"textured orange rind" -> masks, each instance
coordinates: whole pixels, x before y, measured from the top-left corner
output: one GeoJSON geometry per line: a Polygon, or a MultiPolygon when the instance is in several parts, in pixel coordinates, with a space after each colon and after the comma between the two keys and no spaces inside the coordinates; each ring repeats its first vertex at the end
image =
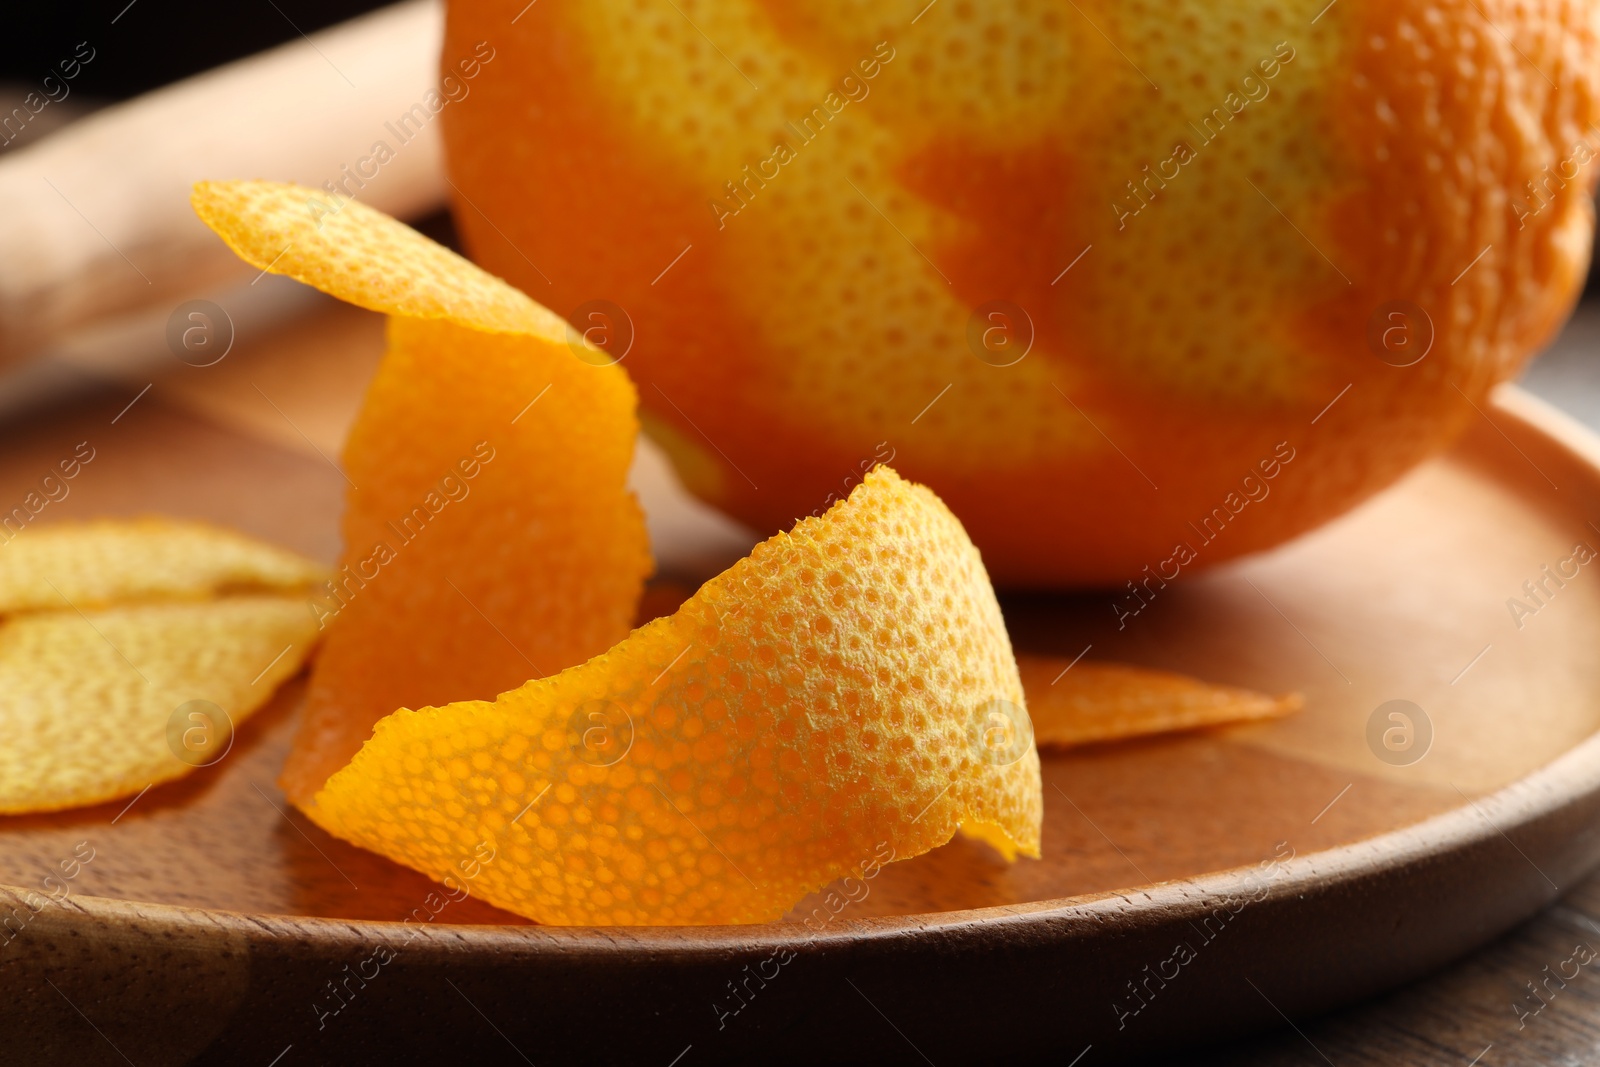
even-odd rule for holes
{"type": "Polygon", "coordinates": [[[28,530],[0,551],[0,738],[0,814],[49,811],[115,800],[225,758],[234,728],[267,702],[282,682],[296,673],[316,642],[316,625],[307,605],[309,583],[325,574],[320,567],[281,549],[212,526],[175,520],[147,519],[64,524],[28,530]]]}
{"type": "Polygon", "coordinates": [[[351,199],[342,202],[324,192],[286,183],[258,181],[205,181],[197,183],[190,200],[196,212],[242,259],[264,271],[286,275],[354,305],[399,317],[446,320],[477,331],[528,334],[565,344],[566,323],[521,292],[397,220],[351,199]]]}
{"type": "Polygon", "coordinates": [[[1001,615],[981,560],[958,522],[931,492],[879,467],[845,501],[773,538],[702,588],[672,615],[650,622],[602,656],[498,697],[398,712],[381,721],[354,761],[331,778],[307,812],[328,831],[437,878],[452,874],[480,841],[492,842],[497,859],[479,870],[473,887],[485,900],[540,922],[566,924],[690,924],[777,920],[800,897],[854,869],[884,841],[905,859],[943,844],[963,825],[977,836],[1037,857],[1042,807],[1037,754],[1028,742],[1023,691],[1001,615]]]}
{"type": "Polygon", "coordinates": [[[1185,575],[1282,542],[1354,507],[1476,424],[1487,393],[1547,343],[1584,287],[1600,153],[1600,20],[1593,0],[1349,0],[1290,5],[1278,0],[952,0],[948,2],[721,0],[706,2],[452,0],[446,18],[446,61],[493,40],[496,70],[438,116],[462,238],[480,262],[563,309],[601,294],[627,308],[639,336],[628,365],[645,382],[646,428],[670,454],[688,488],[758,532],[775,530],[851,485],[863,462],[881,461],[934,488],[961,519],[1001,585],[1123,587],[1171,570],[1177,544],[1185,575]]]}
{"type": "Polygon", "coordinates": [[[153,516],[129,520],[103,520],[56,523],[13,538],[0,553],[0,613],[61,608],[65,600],[81,610],[129,601],[205,599],[224,591],[290,589],[308,586],[327,577],[326,569],[284,549],[201,522],[153,516]]]}
{"type": "Polygon", "coordinates": [[[1037,744],[1041,747],[1066,747],[1241,722],[1278,718],[1298,711],[1304,702],[1298,694],[1271,696],[1243,688],[1214,685],[1177,673],[1109,663],[1079,662],[1057,657],[1023,654],[1017,657],[1037,744]]]}
{"type": "Polygon", "coordinates": [[[386,215],[314,190],[269,182],[202,182],[194,189],[194,209],[241,256],[262,270],[283,273],[356,305],[389,314],[389,348],[345,446],[344,467],[349,483],[340,569],[320,601],[327,638],[312,679],[305,716],[281,781],[290,800],[304,807],[333,772],[350,760],[380,718],[397,708],[491,696],[589,658],[626,636],[651,561],[642,514],[625,484],[637,430],[635,390],[624,371],[568,332],[563,321],[512,287],[386,215]]]}

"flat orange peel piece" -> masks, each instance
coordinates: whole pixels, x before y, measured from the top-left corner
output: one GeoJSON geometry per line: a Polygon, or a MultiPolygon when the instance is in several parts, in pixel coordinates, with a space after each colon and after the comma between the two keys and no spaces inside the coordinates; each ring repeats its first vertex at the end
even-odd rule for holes
{"type": "Polygon", "coordinates": [[[397,708],[486,698],[595,656],[627,635],[651,560],[643,516],[626,482],[638,428],[636,391],[625,372],[525,295],[396,220],[351,201],[334,206],[321,191],[272,182],[201,182],[191,198],[197,213],[245,259],[264,270],[286,274],[353,304],[389,314],[388,349],[345,445],[344,468],[349,481],[340,566],[316,604],[326,637],[314,671],[302,723],[280,781],[290,801],[305,807],[331,774],[353,758],[377,721],[397,708]]]}
{"type": "Polygon", "coordinates": [[[1215,685],[1178,673],[1110,663],[1078,662],[1060,657],[1020,654],[1017,660],[1028,703],[1036,743],[1041,747],[1067,747],[1184,730],[1283,717],[1300,709],[1304,700],[1297,694],[1269,695],[1239,687],[1215,685]]]}
{"type": "Polygon", "coordinates": [[[268,702],[282,681],[296,673],[316,643],[317,629],[308,601],[311,583],[326,576],[326,569],[283,549],[207,523],[157,517],[58,523],[27,529],[0,554],[0,814],[61,810],[126,797],[224,758],[235,727],[268,702]]]}
{"type": "Polygon", "coordinates": [[[152,516],[128,520],[109,519],[53,523],[12,538],[0,553],[0,613],[63,608],[63,601],[83,609],[133,601],[207,598],[227,589],[236,591],[304,588],[327,578],[327,569],[289,551],[204,522],[152,516]]]}
{"type": "Polygon", "coordinates": [[[131,795],[226,758],[234,729],[267,703],[282,682],[297,672],[315,641],[316,628],[302,596],[253,594],[202,601],[135,604],[96,609],[29,612],[0,621],[0,729],[0,813],[43,812],[88,805],[131,795]]]}
{"type": "Polygon", "coordinates": [[[905,859],[940,846],[960,828],[1037,857],[1042,809],[1037,752],[1017,739],[1028,714],[1009,639],[983,564],[958,521],[931,492],[879,467],[840,504],[765,542],[667,616],[648,623],[610,651],[560,674],[530,682],[496,699],[396,712],[382,721],[354,760],[329,780],[307,811],[324,829],[436,878],[457,875],[482,840],[493,844],[495,859],[475,871],[474,891],[498,906],[545,923],[630,925],[761,922],[776,919],[804,895],[855,869],[886,840],[905,859]]]}

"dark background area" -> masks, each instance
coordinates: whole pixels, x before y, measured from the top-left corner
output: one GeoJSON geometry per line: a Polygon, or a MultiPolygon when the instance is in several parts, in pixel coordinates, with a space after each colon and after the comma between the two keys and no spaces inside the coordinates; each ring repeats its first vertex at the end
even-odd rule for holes
{"type": "Polygon", "coordinates": [[[36,84],[84,40],[97,52],[73,84],[73,90],[106,101],[119,100],[334,24],[385,4],[376,0],[152,0],[114,0],[88,2],[51,1],[8,5],[0,38],[0,82],[36,84]]]}

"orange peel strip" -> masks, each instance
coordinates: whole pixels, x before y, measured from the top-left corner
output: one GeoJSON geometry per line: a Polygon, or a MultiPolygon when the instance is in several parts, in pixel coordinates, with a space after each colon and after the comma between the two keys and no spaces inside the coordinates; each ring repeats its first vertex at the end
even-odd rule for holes
{"type": "Polygon", "coordinates": [[[1042,809],[1038,755],[1025,737],[1022,687],[999,608],[980,558],[959,523],[931,492],[879,467],[839,505],[772,538],[702,588],[672,615],[648,623],[602,656],[489,701],[398,711],[381,721],[354,761],[331,778],[308,811],[328,831],[440,879],[461,875],[480,841],[493,845],[495,860],[474,865],[474,891],[496,905],[548,924],[675,924],[759,922],[777,919],[803,895],[855,869],[885,841],[906,858],[944,844],[960,827],[1037,857],[1042,809]],[[996,731],[997,708],[1022,718],[996,731]]]}
{"type": "Polygon", "coordinates": [[[190,200],[196,212],[241,258],[262,270],[287,275],[350,304],[398,317],[447,320],[476,331],[527,334],[565,345],[566,323],[517,289],[395,219],[351,199],[340,203],[322,191],[285,183],[258,181],[204,181],[197,183],[190,200]]]}
{"type": "Polygon", "coordinates": [[[389,348],[344,448],[348,490],[341,566],[319,604],[328,635],[314,672],[304,719],[280,782],[291,801],[305,808],[327,777],[354,757],[375,722],[398,707],[489,697],[602,652],[628,633],[650,558],[642,514],[625,484],[637,430],[635,390],[624,372],[569,336],[566,323],[516,290],[395,220],[352,201],[336,209],[321,191],[268,182],[205,182],[195,186],[194,208],[242,257],[261,269],[289,275],[353,304],[389,314],[389,348]]]}
{"type": "Polygon", "coordinates": [[[207,598],[223,590],[300,589],[327,578],[327,570],[287,550],[206,523],[157,517],[136,519],[57,523],[29,530],[6,543],[0,555],[0,613],[61,608],[63,599],[81,610],[130,601],[207,598]]]}
{"type": "Polygon", "coordinates": [[[0,814],[50,811],[113,800],[178,777],[226,756],[233,729],[266,703],[283,681],[297,672],[315,642],[316,628],[302,596],[246,595],[211,601],[124,605],[80,613],[72,610],[32,612],[0,622],[0,735],[0,814]]]}
{"type": "Polygon", "coordinates": [[[268,701],[282,681],[296,673],[315,644],[317,628],[305,594],[327,571],[291,552],[206,523],[152,517],[52,524],[17,535],[0,556],[0,734],[0,814],[49,811],[113,800],[187,773],[225,756],[233,728],[268,701]]]}
{"type": "Polygon", "coordinates": [[[1271,696],[1243,688],[1214,685],[1177,673],[1109,663],[1079,662],[1060,657],[1024,654],[1017,657],[1037,745],[1042,747],[1083,745],[1175,731],[1281,717],[1298,710],[1304,702],[1298,694],[1271,696]]]}

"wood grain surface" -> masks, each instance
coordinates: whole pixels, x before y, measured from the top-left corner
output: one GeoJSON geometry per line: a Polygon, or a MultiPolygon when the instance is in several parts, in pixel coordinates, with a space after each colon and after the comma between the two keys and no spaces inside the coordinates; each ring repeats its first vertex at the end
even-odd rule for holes
{"type": "MultiPolygon", "coordinates": [[[[81,1062],[181,1062],[203,1050],[215,1063],[299,1051],[308,1063],[361,1043],[404,1051],[458,1046],[492,1062],[511,1059],[484,1021],[522,1056],[570,1054],[582,1035],[551,1030],[560,1019],[605,1019],[596,995],[651,1008],[594,1056],[614,1063],[700,1045],[693,1062],[734,1062],[748,1054],[799,1062],[816,1049],[816,1025],[853,1005],[839,1032],[866,1058],[905,1063],[968,1047],[986,1024],[931,1010],[940,984],[1002,982],[1003,1001],[1032,1020],[1028,1041],[993,1052],[1012,1059],[1054,1044],[1041,1020],[1057,996],[1094,998],[1058,1037],[1100,1046],[1086,1066],[1144,1047],[1261,1026],[1421,972],[1506,928],[1581,876],[1600,851],[1591,808],[1600,803],[1599,757],[1585,754],[1535,788],[1488,796],[1578,747],[1600,727],[1600,584],[1574,581],[1518,629],[1505,598],[1584,538],[1600,492],[1590,441],[1515,393],[1453,453],[1341,521],[1278,551],[1177,584],[1120,629],[1106,595],[1004,597],[1008,622],[1019,648],[1150,664],[1271,691],[1303,691],[1306,711],[1283,722],[1081,750],[1045,759],[1046,857],[1007,866],[983,846],[963,841],[887,869],[818,941],[798,925],[676,934],[534,928],[469,898],[429,914],[427,936],[414,945],[395,925],[435,892],[428,880],[327,836],[287,807],[273,782],[294,725],[296,684],[241,729],[228,760],[124,804],[0,822],[0,882],[27,890],[88,841],[95,854],[72,881],[72,908],[47,908],[0,958],[0,1024],[33,1037],[0,1058],[59,1055],[76,1032],[81,1062]],[[1148,958],[1140,929],[1178,921],[1248,875],[1208,873],[1271,862],[1290,851],[1294,876],[1209,956],[1184,995],[1164,998],[1126,1047],[1114,1045],[1118,980],[1148,958]],[[771,1009],[713,1029],[722,977],[789,943],[811,967],[771,1009]],[[383,945],[404,946],[405,965],[329,1036],[321,980],[383,945]],[[1366,727],[1376,706],[1399,697],[1425,708],[1434,736],[1425,758],[1402,764],[1378,759],[1366,727]],[[428,1039],[411,1030],[428,990],[459,998],[428,1039]],[[1327,969],[1297,972],[1292,935],[1327,969]],[[1274,974],[1259,1002],[1238,980],[1274,974]],[[1410,926],[1371,910],[1390,900],[1410,926]],[[1524,819],[1512,841],[1495,820],[1524,819]],[[899,1025],[927,1027],[920,1044],[899,1025]],[[1061,945],[1083,945],[1067,965],[1061,945]]],[[[151,512],[210,518],[330,560],[344,482],[333,461],[381,342],[376,317],[330,305],[313,317],[248,337],[216,367],[173,366],[153,380],[118,382],[0,429],[0,502],[18,495],[76,441],[91,440],[98,453],[71,493],[39,520],[151,512]]],[[[635,474],[664,576],[650,602],[659,610],[747,546],[751,536],[685,499],[648,451],[635,474]]]]}
{"type": "Polygon", "coordinates": [[[1150,1061],[1154,1064],[1255,1067],[1284,1067],[1328,1063],[1344,1067],[1469,1067],[1579,1067],[1600,1062],[1600,978],[1594,973],[1600,963],[1600,879],[1590,878],[1577,886],[1561,901],[1512,934],[1423,981],[1339,1014],[1278,1027],[1271,1035],[1221,1048],[1150,1061]]]}
{"type": "MultiPolygon", "coordinates": [[[[1151,1060],[1152,1064],[1259,1067],[1330,1063],[1345,1067],[1408,1065],[1412,1067],[1543,1067],[1550,1064],[1566,1067],[1600,1063],[1600,981],[1591,965],[1575,966],[1584,949],[1600,953],[1600,876],[1563,888],[1564,899],[1513,932],[1418,983],[1328,1017],[1297,1020],[1262,1038],[1204,1052],[1151,1060]]],[[[1583,302],[1559,339],[1528,369],[1523,385],[1600,431],[1600,366],[1595,362],[1600,339],[1600,298],[1583,302]]]]}

